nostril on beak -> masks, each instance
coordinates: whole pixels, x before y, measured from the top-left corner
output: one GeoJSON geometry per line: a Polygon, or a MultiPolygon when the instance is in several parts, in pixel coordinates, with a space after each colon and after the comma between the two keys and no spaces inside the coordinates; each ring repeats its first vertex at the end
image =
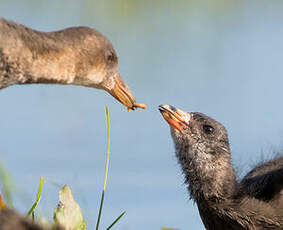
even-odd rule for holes
{"type": "Polygon", "coordinates": [[[177,109],[173,106],[170,105],[169,107],[171,108],[169,109],[175,112],[177,112],[177,109]]]}

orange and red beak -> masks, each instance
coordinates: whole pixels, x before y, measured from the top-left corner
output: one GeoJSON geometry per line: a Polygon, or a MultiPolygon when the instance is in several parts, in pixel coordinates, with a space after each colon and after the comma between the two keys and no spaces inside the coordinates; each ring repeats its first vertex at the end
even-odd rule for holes
{"type": "Polygon", "coordinates": [[[139,108],[146,109],[146,105],[137,103],[130,89],[121,77],[119,73],[118,72],[114,78],[114,83],[115,83],[114,87],[110,92],[110,94],[114,97],[120,102],[128,108],[128,110],[134,110],[135,108],[139,108]]]}
{"type": "Polygon", "coordinates": [[[185,126],[188,126],[190,118],[190,117],[189,113],[184,112],[181,110],[172,106],[168,105],[164,104],[166,105],[161,105],[159,106],[159,110],[161,113],[163,117],[168,123],[170,126],[175,128],[180,131],[182,131],[185,126]]]}

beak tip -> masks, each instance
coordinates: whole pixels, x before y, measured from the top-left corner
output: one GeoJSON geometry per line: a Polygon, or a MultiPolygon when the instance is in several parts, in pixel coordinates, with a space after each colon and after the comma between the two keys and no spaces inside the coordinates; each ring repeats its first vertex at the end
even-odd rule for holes
{"type": "Polygon", "coordinates": [[[162,105],[158,105],[160,106],[158,107],[160,112],[168,110],[173,110],[173,112],[175,108],[172,106],[168,104],[160,104],[162,105]]]}
{"type": "Polygon", "coordinates": [[[110,92],[120,103],[127,107],[128,111],[133,110],[134,110],[137,108],[146,109],[147,106],[144,104],[136,103],[136,101],[130,89],[123,80],[120,75],[119,73],[114,79],[115,84],[113,89],[110,92]]]}
{"type": "Polygon", "coordinates": [[[132,109],[133,107],[133,110],[136,108],[146,109],[147,107],[147,105],[145,104],[138,103],[134,103],[132,109]]]}

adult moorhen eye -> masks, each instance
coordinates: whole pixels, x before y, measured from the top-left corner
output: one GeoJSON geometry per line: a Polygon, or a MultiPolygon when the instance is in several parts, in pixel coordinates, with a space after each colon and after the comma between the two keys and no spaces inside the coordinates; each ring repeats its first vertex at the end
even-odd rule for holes
{"type": "Polygon", "coordinates": [[[108,52],[106,58],[108,63],[110,63],[114,62],[115,58],[115,56],[113,52],[109,52],[109,54],[108,52]]]}
{"type": "Polygon", "coordinates": [[[203,125],[203,131],[208,134],[212,134],[214,132],[214,128],[212,126],[208,125],[203,125]]]}

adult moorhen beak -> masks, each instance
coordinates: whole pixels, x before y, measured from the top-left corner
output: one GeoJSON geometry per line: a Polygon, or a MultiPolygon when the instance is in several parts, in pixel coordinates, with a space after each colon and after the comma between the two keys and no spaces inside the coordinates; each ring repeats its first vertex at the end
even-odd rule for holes
{"type": "Polygon", "coordinates": [[[170,126],[175,128],[181,132],[182,131],[184,127],[189,125],[190,115],[189,113],[184,112],[181,110],[170,105],[165,104],[159,106],[159,110],[161,113],[163,117],[168,123],[170,126]]]}
{"type": "Polygon", "coordinates": [[[111,91],[110,89],[110,94],[114,97],[120,102],[128,108],[128,110],[134,110],[135,108],[139,108],[146,109],[146,105],[137,103],[131,91],[127,85],[121,77],[119,73],[118,72],[114,78],[114,80],[115,84],[113,89],[111,91]]]}

